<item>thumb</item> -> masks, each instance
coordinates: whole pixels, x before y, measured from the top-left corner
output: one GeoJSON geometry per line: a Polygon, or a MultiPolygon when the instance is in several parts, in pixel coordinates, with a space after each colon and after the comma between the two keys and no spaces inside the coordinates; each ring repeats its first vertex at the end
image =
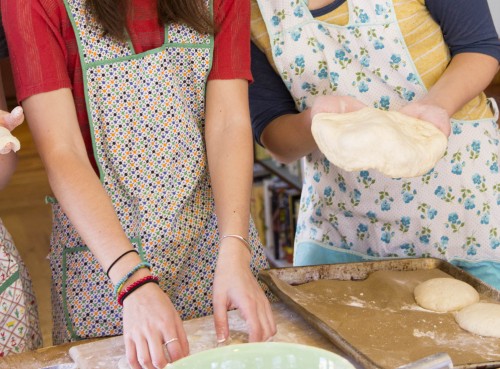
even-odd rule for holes
{"type": "Polygon", "coordinates": [[[219,343],[225,342],[229,335],[229,327],[227,314],[227,310],[225,304],[218,303],[214,303],[214,323],[217,340],[218,344],[219,343]]]}
{"type": "Polygon", "coordinates": [[[19,106],[15,108],[14,108],[10,114],[6,114],[2,116],[4,123],[5,121],[6,128],[7,128],[11,131],[16,127],[21,124],[24,120],[24,118],[23,109],[19,106]]]}

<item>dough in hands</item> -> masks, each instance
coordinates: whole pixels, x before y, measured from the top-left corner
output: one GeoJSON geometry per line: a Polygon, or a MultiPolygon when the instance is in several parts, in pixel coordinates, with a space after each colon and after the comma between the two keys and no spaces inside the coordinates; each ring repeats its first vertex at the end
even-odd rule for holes
{"type": "Polygon", "coordinates": [[[20,143],[18,139],[12,135],[8,129],[1,126],[0,127],[0,154],[6,154],[10,152],[11,151],[18,151],[20,148],[20,143]]]}
{"type": "Polygon", "coordinates": [[[472,333],[483,336],[500,338],[500,304],[480,302],[467,306],[456,314],[455,318],[460,327],[472,333]]]}
{"type": "Polygon", "coordinates": [[[422,307],[429,310],[440,312],[446,312],[457,311],[467,306],[479,302],[479,294],[473,287],[465,282],[452,278],[433,278],[419,284],[414,290],[414,296],[417,303],[422,307]]]}
{"type": "Polygon", "coordinates": [[[375,169],[392,178],[413,177],[425,174],[435,166],[445,153],[447,146],[447,136],[431,123],[411,117],[395,111],[385,111],[367,107],[356,111],[342,114],[330,113],[319,113],[314,116],[312,122],[312,133],[319,149],[330,162],[347,171],[355,171],[371,169],[375,169]]]}

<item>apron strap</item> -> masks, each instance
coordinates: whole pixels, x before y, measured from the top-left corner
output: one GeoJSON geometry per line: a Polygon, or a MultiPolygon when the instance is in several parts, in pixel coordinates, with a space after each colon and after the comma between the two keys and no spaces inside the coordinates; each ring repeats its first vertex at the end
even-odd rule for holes
{"type": "Polygon", "coordinates": [[[488,98],[488,101],[492,110],[494,115],[494,119],[498,121],[499,117],[499,110],[498,105],[495,99],[493,98],[488,98]]]}
{"type": "Polygon", "coordinates": [[[0,294],[1,294],[6,291],[9,287],[19,279],[20,275],[19,269],[8,278],[0,285],[0,294]]]}

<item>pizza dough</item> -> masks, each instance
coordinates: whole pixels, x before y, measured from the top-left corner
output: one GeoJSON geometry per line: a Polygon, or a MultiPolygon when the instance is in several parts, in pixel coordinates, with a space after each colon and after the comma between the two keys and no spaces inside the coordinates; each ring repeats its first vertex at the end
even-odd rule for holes
{"type": "Polygon", "coordinates": [[[500,338],[500,305],[498,304],[481,302],[482,303],[477,303],[467,306],[456,314],[455,318],[460,327],[472,333],[483,336],[500,338]]]}
{"type": "Polygon", "coordinates": [[[462,281],[452,278],[433,278],[419,284],[414,290],[414,296],[417,303],[422,307],[429,310],[440,312],[447,312],[456,311],[479,301],[479,294],[472,286],[462,281]]]}
{"type": "Polygon", "coordinates": [[[11,134],[9,130],[1,126],[0,127],[0,154],[6,154],[10,152],[11,150],[14,151],[18,151],[20,148],[20,143],[18,139],[11,134]]]}
{"type": "Polygon", "coordinates": [[[411,177],[422,175],[432,169],[445,153],[447,146],[447,136],[432,124],[394,111],[384,111],[373,108],[367,107],[357,111],[343,114],[329,113],[319,113],[314,116],[312,122],[312,133],[319,149],[330,162],[347,171],[355,171],[371,169],[375,169],[392,178],[411,177]]]}

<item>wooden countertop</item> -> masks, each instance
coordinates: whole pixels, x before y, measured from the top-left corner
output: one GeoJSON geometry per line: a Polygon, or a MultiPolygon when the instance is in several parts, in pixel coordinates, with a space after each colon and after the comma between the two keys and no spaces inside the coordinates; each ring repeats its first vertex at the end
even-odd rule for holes
{"type": "MultiPolygon", "coordinates": [[[[67,363],[77,362],[79,369],[110,369],[123,367],[125,351],[122,336],[116,337],[83,341],[45,348],[31,352],[7,356],[0,360],[0,369],[38,369],[48,366],[67,363]]],[[[290,310],[282,303],[273,303],[273,309],[275,318],[278,328],[278,332],[273,340],[277,342],[286,342],[299,343],[329,350],[344,356],[332,343],[313,328],[294,312],[290,310]]],[[[211,316],[183,322],[188,336],[191,354],[215,347],[216,339],[213,327],[213,320],[211,316]]],[[[230,334],[229,344],[243,343],[247,341],[247,336],[245,324],[236,310],[229,312],[230,334]]]]}

